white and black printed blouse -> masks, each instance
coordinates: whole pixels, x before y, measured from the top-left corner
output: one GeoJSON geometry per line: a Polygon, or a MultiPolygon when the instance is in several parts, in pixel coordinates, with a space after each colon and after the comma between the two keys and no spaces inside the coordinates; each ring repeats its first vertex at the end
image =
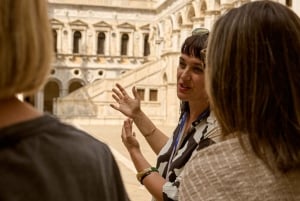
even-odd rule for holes
{"type": "Polygon", "coordinates": [[[165,183],[163,187],[163,197],[165,201],[169,201],[178,200],[178,188],[180,184],[180,175],[185,165],[191,157],[196,151],[215,143],[215,141],[211,139],[217,137],[212,135],[218,135],[219,132],[214,132],[219,129],[217,122],[213,113],[208,109],[199,116],[197,120],[193,122],[187,133],[183,139],[180,139],[182,135],[182,131],[184,126],[185,120],[185,115],[182,116],[176,128],[173,133],[173,135],[162,149],[158,155],[156,168],[157,167],[161,176],[165,178],[168,182],[165,183]]]}

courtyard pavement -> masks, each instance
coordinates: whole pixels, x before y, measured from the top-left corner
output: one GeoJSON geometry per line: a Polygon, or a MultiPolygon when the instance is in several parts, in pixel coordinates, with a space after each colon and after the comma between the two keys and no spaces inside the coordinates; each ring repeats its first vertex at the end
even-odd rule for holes
{"type": "MultiPolygon", "coordinates": [[[[74,125],[85,131],[101,141],[105,142],[110,148],[116,159],[120,169],[126,189],[130,197],[131,201],[150,201],[152,197],[145,188],[145,187],[138,182],[136,178],[136,171],[128,153],[125,147],[122,143],[120,135],[122,126],[120,125],[74,125]]],[[[136,127],[133,129],[136,133],[137,139],[139,140],[142,151],[144,155],[148,162],[154,166],[156,165],[156,156],[144,138],[136,127]]],[[[167,126],[160,126],[156,126],[163,131],[169,136],[171,135],[175,127],[167,126]]]]}

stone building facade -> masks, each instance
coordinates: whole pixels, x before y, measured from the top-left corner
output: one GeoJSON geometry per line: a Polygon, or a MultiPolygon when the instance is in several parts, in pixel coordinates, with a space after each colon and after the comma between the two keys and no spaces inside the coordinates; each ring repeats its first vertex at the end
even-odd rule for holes
{"type": "MultiPolygon", "coordinates": [[[[193,28],[204,27],[210,29],[219,15],[250,0],[49,0],[49,17],[53,30],[55,54],[51,74],[48,81],[43,90],[33,97],[26,97],[26,100],[32,103],[40,110],[52,113],[67,121],[79,122],[83,124],[120,124],[124,118],[122,114],[110,108],[109,104],[114,102],[111,96],[111,90],[116,83],[121,83],[129,93],[132,87],[136,86],[142,99],[142,108],[156,124],[176,125],[179,115],[179,102],[176,95],[176,72],[180,47],[186,37],[190,35],[193,28]]],[[[295,0],[277,0],[282,3],[289,6],[299,14],[300,2],[295,0]]]]}

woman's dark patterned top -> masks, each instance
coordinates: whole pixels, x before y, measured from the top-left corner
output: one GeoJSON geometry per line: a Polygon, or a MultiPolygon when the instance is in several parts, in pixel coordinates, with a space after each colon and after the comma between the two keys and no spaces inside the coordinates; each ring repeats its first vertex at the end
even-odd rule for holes
{"type": "Polygon", "coordinates": [[[196,151],[204,148],[218,141],[218,137],[220,136],[219,128],[217,122],[213,113],[208,111],[207,114],[193,122],[186,135],[182,138],[180,138],[181,132],[180,132],[182,125],[182,117],[177,126],[172,136],[165,145],[160,152],[157,159],[157,167],[161,175],[169,181],[163,185],[163,194],[164,200],[178,200],[178,189],[180,182],[180,175],[185,165],[196,151]]]}

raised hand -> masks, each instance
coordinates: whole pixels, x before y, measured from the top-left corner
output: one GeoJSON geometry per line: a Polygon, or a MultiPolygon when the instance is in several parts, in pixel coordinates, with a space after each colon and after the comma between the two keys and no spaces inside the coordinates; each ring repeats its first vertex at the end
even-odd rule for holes
{"type": "Polygon", "coordinates": [[[133,120],[131,119],[126,119],[123,124],[121,137],[122,139],[123,144],[124,144],[129,152],[130,152],[136,149],[136,150],[140,150],[140,146],[136,138],[135,132],[132,131],[132,126],[133,120]]]}
{"type": "Polygon", "coordinates": [[[125,90],[121,85],[117,83],[115,88],[112,89],[113,94],[112,95],[113,99],[119,104],[110,104],[110,106],[114,109],[119,111],[125,115],[130,118],[134,118],[134,115],[141,111],[140,104],[140,98],[134,86],[132,89],[132,91],[134,98],[130,97],[125,90]]]}

